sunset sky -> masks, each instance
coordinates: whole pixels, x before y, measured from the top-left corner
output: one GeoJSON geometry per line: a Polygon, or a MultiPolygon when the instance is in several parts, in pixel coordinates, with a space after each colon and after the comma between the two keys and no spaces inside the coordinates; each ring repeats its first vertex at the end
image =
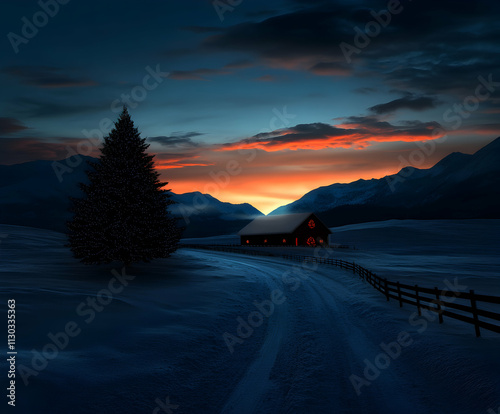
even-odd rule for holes
{"type": "Polygon", "coordinates": [[[43,11],[41,0],[3,3],[0,20],[4,33],[1,49],[0,80],[2,95],[0,118],[0,165],[39,160],[61,160],[76,152],[89,153],[88,136],[93,137],[92,155],[98,155],[99,134],[110,132],[108,118],[114,121],[125,102],[143,137],[147,137],[163,178],[175,193],[200,191],[232,203],[249,202],[265,214],[319,186],[380,177],[395,173],[407,165],[427,168],[452,151],[472,153],[500,135],[500,30],[498,1],[414,0],[391,1],[233,0],[226,6],[227,0],[143,1],[47,1],[49,12],[43,11]]]}

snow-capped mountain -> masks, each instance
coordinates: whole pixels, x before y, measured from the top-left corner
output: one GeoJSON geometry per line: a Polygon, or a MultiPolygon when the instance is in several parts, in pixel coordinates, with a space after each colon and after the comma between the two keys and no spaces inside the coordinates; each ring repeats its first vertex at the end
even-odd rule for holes
{"type": "Polygon", "coordinates": [[[500,217],[500,138],[498,138],[472,155],[455,152],[447,156],[431,168],[425,169],[406,167],[396,174],[378,179],[360,180],[347,184],[335,184],[318,188],[309,192],[295,202],[278,208],[269,214],[280,214],[313,211],[320,214],[329,226],[384,219],[397,218],[492,218],[500,217]]]}
{"type": "Polygon", "coordinates": [[[172,194],[172,199],[177,203],[170,206],[169,210],[180,219],[180,223],[186,227],[182,237],[200,237],[235,233],[256,217],[264,214],[248,203],[238,204],[233,204],[221,201],[208,194],[203,194],[200,192],[191,192],[182,194],[172,194]]]}
{"type": "MultiPolygon", "coordinates": [[[[60,161],[55,164],[51,161],[36,161],[12,165],[0,165],[0,224],[13,224],[61,231],[65,231],[65,222],[72,216],[68,209],[70,205],[69,196],[76,197],[82,196],[77,183],[88,181],[85,171],[89,167],[87,163],[81,161],[96,160],[90,157],[82,157],[76,167],[71,167],[75,161],[60,161]],[[59,178],[53,167],[59,168],[59,178]]],[[[190,237],[209,236],[236,232],[254,218],[262,213],[249,204],[234,204],[222,202],[210,195],[197,192],[178,194],[172,193],[172,198],[177,204],[170,206],[170,211],[180,219],[179,223],[186,228],[183,236],[190,237]]]]}
{"type": "MultiPolygon", "coordinates": [[[[429,169],[406,167],[396,174],[379,179],[360,180],[347,184],[335,184],[315,189],[294,202],[274,210],[271,214],[296,213],[314,211],[330,226],[390,219],[500,218],[500,137],[472,155],[454,152],[429,169]]],[[[60,181],[54,171],[52,161],[34,161],[15,165],[0,165],[0,223],[13,224],[65,231],[65,221],[71,217],[69,210],[69,196],[79,197],[80,193],[77,184],[86,181],[85,169],[89,167],[85,161],[60,176],[60,181]]],[[[225,203],[207,194],[194,193],[172,194],[172,199],[178,203],[169,208],[186,228],[184,237],[199,237],[235,233],[251,220],[262,213],[249,204],[237,204],[225,203]]],[[[72,165],[63,161],[60,165],[72,165]]],[[[87,161],[93,158],[84,157],[87,161]]]]}
{"type": "Polygon", "coordinates": [[[370,180],[360,180],[347,184],[333,184],[329,186],[320,187],[308,193],[298,200],[290,204],[278,208],[269,214],[273,215],[314,211],[322,211],[343,205],[362,204],[366,203],[369,199],[377,193],[377,180],[374,179],[370,180]]]}

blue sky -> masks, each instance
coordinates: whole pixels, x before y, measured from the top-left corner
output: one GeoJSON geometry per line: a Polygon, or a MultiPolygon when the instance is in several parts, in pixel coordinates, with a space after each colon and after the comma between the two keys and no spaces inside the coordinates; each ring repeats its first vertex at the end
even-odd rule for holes
{"type": "Polygon", "coordinates": [[[500,29],[497,23],[500,7],[495,1],[353,1],[251,0],[233,1],[136,1],[38,2],[29,0],[3,4],[0,22],[5,34],[1,45],[0,82],[2,93],[0,120],[0,163],[9,164],[43,159],[62,160],[86,138],[83,131],[97,129],[104,118],[115,120],[118,114],[110,108],[125,94],[140,97],[127,106],[143,137],[148,137],[151,152],[157,154],[158,168],[174,192],[203,191],[229,202],[250,202],[265,213],[321,185],[378,177],[397,172],[427,142],[433,141],[432,149],[416,167],[428,167],[452,151],[473,152],[500,135],[499,106],[500,29]],[[217,183],[214,177],[226,170],[228,161],[236,161],[240,167],[227,184],[217,183]],[[150,76],[146,95],[141,87],[151,70],[162,74],[155,80],[150,76]],[[36,34],[22,32],[27,23],[35,26],[36,34]]]}

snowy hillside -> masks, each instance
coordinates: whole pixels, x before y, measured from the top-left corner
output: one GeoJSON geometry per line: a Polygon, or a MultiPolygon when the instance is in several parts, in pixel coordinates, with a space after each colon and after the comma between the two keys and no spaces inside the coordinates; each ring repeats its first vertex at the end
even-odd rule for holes
{"type": "Polygon", "coordinates": [[[339,206],[357,204],[363,204],[367,202],[380,191],[380,183],[374,179],[372,180],[360,180],[347,184],[336,184],[321,187],[310,192],[298,200],[288,205],[279,207],[269,214],[273,215],[301,212],[317,211],[321,212],[339,206]]]}
{"type": "MultiPolygon", "coordinates": [[[[371,270],[392,280],[432,287],[438,278],[455,276],[479,293],[500,295],[500,220],[391,220],[356,224],[330,228],[331,232],[330,241],[333,245],[341,245],[351,247],[335,249],[336,256],[345,260],[354,261],[371,270]]],[[[239,244],[239,236],[229,236],[183,239],[182,244],[239,244]]],[[[290,248],[277,247],[251,248],[278,254],[285,253],[311,255],[313,250],[309,248],[294,247],[290,248]]]]}
{"type": "MultiPolygon", "coordinates": [[[[470,325],[448,320],[442,325],[416,317],[413,309],[398,307],[351,273],[327,266],[306,270],[279,259],[181,249],[172,258],[126,269],[84,267],[70,257],[61,234],[44,230],[13,226],[0,226],[2,265],[0,269],[0,287],[2,304],[14,297],[17,304],[18,367],[36,368],[35,375],[27,377],[27,386],[19,374],[17,412],[45,414],[68,412],[79,414],[114,412],[119,413],[150,413],[168,402],[174,414],[335,413],[363,414],[368,413],[401,414],[443,413],[466,414],[486,413],[500,404],[500,338],[497,334],[475,339],[470,325]],[[34,366],[32,361],[71,321],[80,329],[49,361],[40,356],[34,366]],[[110,297],[105,292],[111,286],[124,288],[110,297]],[[366,380],[361,386],[355,377],[366,380]]],[[[444,289],[446,275],[440,274],[433,282],[444,289]]]]}

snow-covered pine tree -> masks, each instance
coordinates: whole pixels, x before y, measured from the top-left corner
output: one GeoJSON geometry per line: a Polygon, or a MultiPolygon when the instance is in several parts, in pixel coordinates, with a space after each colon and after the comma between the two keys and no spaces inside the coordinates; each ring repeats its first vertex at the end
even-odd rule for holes
{"type": "Polygon", "coordinates": [[[168,183],[159,181],[159,175],[154,168],[153,156],[146,153],[149,144],[141,137],[125,106],[111,133],[105,139],[98,162],[89,162],[92,168],[87,172],[89,183],[79,185],[85,196],[80,199],[72,199],[73,219],[67,223],[69,246],[75,257],[87,264],[99,264],[119,261],[126,265],[136,262],[147,262],[156,258],[165,258],[177,249],[181,231],[177,226],[177,222],[168,211],[168,206],[173,203],[167,190],[161,189],[168,183]]]}

